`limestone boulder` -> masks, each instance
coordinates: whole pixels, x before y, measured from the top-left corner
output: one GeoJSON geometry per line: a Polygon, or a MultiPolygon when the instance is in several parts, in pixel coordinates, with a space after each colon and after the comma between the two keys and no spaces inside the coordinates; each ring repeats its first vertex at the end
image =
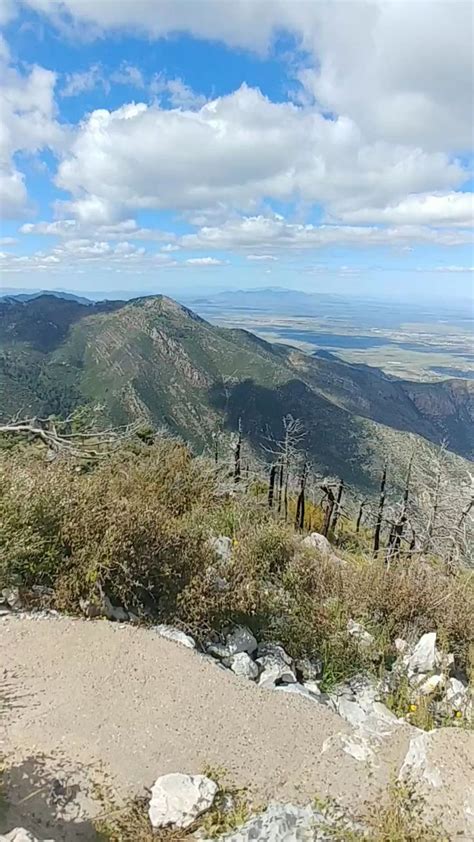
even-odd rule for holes
{"type": "Polygon", "coordinates": [[[149,816],[151,824],[155,828],[173,827],[178,828],[187,828],[201,815],[211,808],[218,789],[217,784],[209,778],[203,775],[189,775],[178,773],[171,773],[158,778],[152,788],[149,804],[149,816]]]}

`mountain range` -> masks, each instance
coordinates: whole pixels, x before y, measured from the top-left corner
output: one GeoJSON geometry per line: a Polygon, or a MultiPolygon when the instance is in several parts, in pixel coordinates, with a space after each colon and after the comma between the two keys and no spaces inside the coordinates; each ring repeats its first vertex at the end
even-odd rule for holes
{"type": "Polygon", "coordinates": [[[66,415],[82,405],[100,406],[103,422],[121,425],[140,417],[158,426],[163,425],[201,449],[209,446],[215,430],[236,431],[240,418],[245,439],[251,449],[259,453],[268,436],[281,437],[282,417],[289,414],[303,422],[306,432],[303,446],[313,464],[325,475],[340,476],[369,494],[376,489],[383,460],[391,458],[394,480],[401,484],[409,455],[414,448],[426,470],[431,471],[436,447],[444,441],[448,452],[448,468],[454,478],[465,472],[474,456],[474,383],[459,379],[430,383],[411,382],[388,377],[377,368],[343,362],[329,355],[310,355],[289,347],[267,343],[247,331],[215,327],[169,297],[157,296],[132,300],[83,304],[79,301],[45,294],[27,300],[3,299],[0,303],[0,415],[4,421],[16,415],[66,415]]]}

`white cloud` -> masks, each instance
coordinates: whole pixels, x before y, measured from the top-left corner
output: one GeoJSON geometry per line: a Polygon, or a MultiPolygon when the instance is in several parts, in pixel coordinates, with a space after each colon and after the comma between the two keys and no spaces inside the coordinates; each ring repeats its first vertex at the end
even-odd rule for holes
{"type": "MultiPolygon", "coordinates": [[[[450,265],[446,266],[439,266],[435,267],[435,271],[439,272],[456,273],[470,273],[474,272],[474,266],[467,266],[450,265]]],[[[426,267],[420,267],[420,271],[427,271],[426,267]]]]}
{"type": "Polygon", "coordinates": [[[58,170],[56,181],[60,188],[71,193],[74,199],[64,205],[64,211],[77,216],[79,220],[105,224],[137,209],[179,209],[183,211],[219,209],[257,210],[264,198],[323,204],[335,218],[366,207],[383,208],[400,202],[409,194],[451,189],[461,183],[466,175],[461,166],[442,153],[425,153],[416,148],[392,146],[383,142],[366,144],[356,126],[348,118],[326,119],[314,109],[302,109],[290,103],[272,103],[257,90],[244,86],[234,93],[211,101],[198,110],[166,110],[157,105],[130,104],[111,112],[104,109],[95,111],[78,127],[73,141],[58,170]]]}
{"type": "Polygon", "coordinates": [[[165,97],[173,108],[180,108],[193,110],[202,107],[206,101],[206,97],[197,93],[179,77],[173,78],[167,78],[162,72],[154,76],[148,87],[150,92],[160,98],[165,97]]]}
{"type": "MultiPolygon", "coordinates": [[[[24,75],[0,59],[0,211],[3,217],[14,218],[23,215],[27,208],[27,192],[24,175],[19,169],[14,159],[15,154],[19,152],[34,154],[45,147],[56,148],[62,140],[62,131],[55,119],[54,89],[57,76],[52,72],[36,65],[28,71],[24,75]]],[[[7,51],[3,50],[4,59],[8,59],[7,51]]]]}
{"type": "Polygon", "coordinates": [[[345,221],[358,223],[375,222],[394,224],[422,224],[460,226],[472,226],[474,222],[474,211],[473,194],[466,192],[450,192],[445,193],[410,195],[395,205],[382,208],[372,208],[368,207],[340,213],[340,218],[345,221]]]}
{"type": "Polygon", "coordinates": [[[106,93],[110,92],[110,82],[105,78],[103,70],[100,64],[94,64],[87,71],[71,73],[66,75],[64,85],[60,92],[62,97],[71,97],[93,90],[98,87],[102,87],[106,93]]]}
{"type": "Polygon", "coordinates": [[[247,254],[247,260],[257,262],[276,261],[279,259],[275,256],[270,254],[247,254]]]}
{"type": "Polygon", "coordinates": [[[81,238],[65,240],[48,251],[37,251],[32,254],[19,256],[14,254],[0,253],[0,271],[2,275],[24,273],[47,272],[61,274],[78,271],[82,267],[87,269],[93,267],[98,270],[113,270],[119,272],[132,272],[139,269],[151,272],[159,266],[166,268],[175,265],[166,255],[161,254],[147,253],[143,247],[138,247],[125,240],[113,244],[103,240],[81,238]]]}
{"type": "Polygon", "coordinates": [[[196,248],[250,252],[259,249],[305,250],[334,245],[339,246],[367,247],[372,245],[401,247],[415,243],[427,243],[450,246],[472,243],[472,233],[459,229],[436,229],[425,226],[395,226],[390,228],[370,226],[326,225],[319,226],[290,223],[283,219],[260,216],[253,216],[231,221],[219,227],[204,227],[194,234],[184,235],[179,241],[183,248],[196,249],[196,248]]]}
{"type": "Polygon", "coordinates": [[[190,258],[185,261],[186,265],[201,266],[217,266],[224,265],[224,261],[208,256],[206,257],[202,257],[190,258]]]}
{"type": "Polygon", "coordinates": [[[67,13],[75,20],[75,38],[83,25],[87,37],[100,36],[107,31],[128,30],[155,38],[185,31],[199,38],[218,39],[233,47],[242,47],[264,53],[270,48],[276,33],[285,29],[294,33],[298,42],[309,54],[308,69],[300,74],[301,80],[323,109],[351,118],[368,138],[445,150],[469,147],[472,142],[472,5],[470,0],[364,0],[343,3],[296,0],[206,0],[197,3],[184,0],[121,0],[117,4],[107,0],[24,0],[25,4],[47,14],[64,27],[67,13]]]}

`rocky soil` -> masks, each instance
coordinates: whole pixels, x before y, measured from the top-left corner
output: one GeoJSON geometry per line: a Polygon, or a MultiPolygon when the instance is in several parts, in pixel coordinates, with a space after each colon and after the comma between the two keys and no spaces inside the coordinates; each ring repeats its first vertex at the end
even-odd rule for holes
{"type": "Polygon", "coordinates": [[[0,617],[2,679],[0,717],[1,750],[6,760],[5,780],[8,809],[0,818],[0,834],[22,824],[42,840],[94,840],[90,818],[101,809],[91,785],[98,784],[121,798],[144,792],[159,776],[178,771],[196,776],[208,765],[225,767],[234,785],[247,787],[256,807],[274,801],[304,806],[317,797],[331,797],[356,815],[361,813],[367,801],[376,801],[394,777],[410,775],[424,788],[430,810],[440,813],[449,832],[464,840],[474,838],[474,732],[449,727],[426,733],[396,719],[364,689],[362,697],[341,695],[335,710],[317,698],[317,693],[297,691],[304,686],[299,680],[274,688],[275,653],[253,653],[249,660],[224,651],[207,657],[153,630],[125,624],[9,612],[0,617]],[[260,687],[247,672],[259,659],[260,687]]]}

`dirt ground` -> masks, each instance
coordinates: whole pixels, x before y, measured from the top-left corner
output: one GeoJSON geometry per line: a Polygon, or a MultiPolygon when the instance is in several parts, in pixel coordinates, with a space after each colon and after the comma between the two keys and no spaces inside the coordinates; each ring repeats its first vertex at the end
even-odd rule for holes
{"type": "MultiPolygon", "coordinates": [[[[148,630],[120,624],[56,617],[10,616],[0,618],[0,750],[5,762],[5,794],[9,806],[0,813],[0,834],[20,823],[40,836],[63,840],[94,840],[90,817],[102,809],[94,791],[96,785],[114,792],[120,800],[128,794],[142,794],[159,775],[173,771],[197,773],[207,766],[224,767],[232,783],[247,787],[256,806],[274,800],[305,803],[317,796],[330,796],[357,813],[363,811],[365,802],[375,800],[402,766],[414,729],[402,724],[372,743],[372,758],[360,761],[347,752],[347,742],[354,738],[354,730],[331,710],[317,703],[282,692],[264,690],[219,668],[215,663],[148,630]]],[[[474,734],[446,728],[433,735],[430,756],[440,769],[441,781],[429,790],[430,801],[452,833],[462,831],[458,839],[474,839],[469,816],[474,787],[474,734]]]]}

